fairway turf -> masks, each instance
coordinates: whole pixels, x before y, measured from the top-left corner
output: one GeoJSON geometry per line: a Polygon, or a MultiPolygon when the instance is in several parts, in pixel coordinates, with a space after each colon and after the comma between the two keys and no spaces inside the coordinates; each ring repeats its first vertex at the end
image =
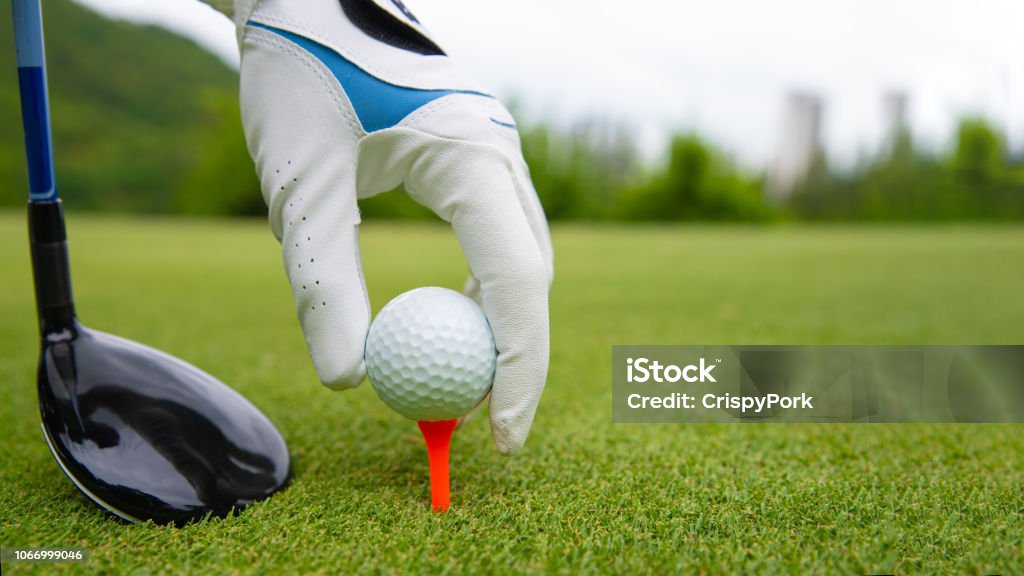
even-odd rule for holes
{"type": "MultiPolygon", "coordinates": [[[[484,417],[456,432],[452,449],[452,510],[446,515],[430,514],[426,453],[415,425],[386,409],[366,383],[354,392],[332,392],[318,384],[299,329],[276,243],[263,222],[136,220],[70,214],[68,225],[78,314],[86,325],[152,345],[197,364],[245,394],[277,423],[293,451],[294,480],[287,490],[235,517],[179,528],[119,523],[84,499],[56,466],[41,437],[34,382],[38,349],[24,216],[0,212],[0,375],[7,389],[0,407],[0,544],[6,547],[84,547],[91,554],[87,564],[4,564],[3,574],[52,571],[226,574],[427,572],[884,573],[1022,572],[1024,425],[618,425],[611,423],[611,345],[630,343],[834,344],[1024,343],[1024,228],[898,227],[555,227],[556,277],[551,298],[552,342],[550,378],[527,449],[512,459],[496,454],[484,417]]],[[[441,226],[370,223],[362,228],[363,259],[374,311],[405,290],[426,284],[461,288],[467,270],[451,233],[441,226]]]]}

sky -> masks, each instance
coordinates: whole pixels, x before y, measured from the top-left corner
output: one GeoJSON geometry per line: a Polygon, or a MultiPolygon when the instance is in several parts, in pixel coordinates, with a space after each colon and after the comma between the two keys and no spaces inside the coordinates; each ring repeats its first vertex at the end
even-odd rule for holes
{"type": "MultiPolygon", "coordinates": [[[[558,1],[526,0],[403,0],[446,51],[500,97],[517,101],[521,121],[543,120],[567,127],[590,118],[604,118],[628,126],[647,155],[659,154],[672,131],[696,131],[715,142],[744,165],[760,169],[775,160],[782,139],[785,96],[795,90],[816,92],[824,99],[823,139],[832,157],[849,164],[877,150],[885,131],[881,102],[886,91],[903,91],[909,98],[908,122],[921,143],[936,148],[948,144],[959,117],[980,113],[1007,131],[1011,148],[1024,150],[1024,2],[1017,0],[795,0],[558,1]]],[[[196,0],[77,0],[111,17],[160,25],[187,36],[237,67],[234,26],[222,15],[196,0]]]]}

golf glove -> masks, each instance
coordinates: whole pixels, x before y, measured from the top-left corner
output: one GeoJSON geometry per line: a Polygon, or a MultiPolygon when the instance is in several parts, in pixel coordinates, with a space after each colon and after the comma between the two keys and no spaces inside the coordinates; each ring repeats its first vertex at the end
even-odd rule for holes
{"type": "Polygon", "coordinates": [[[365,377],[364,344],[370,321],[370,309],[361,267],[357,231],[361,219],[356,198],[367,198],[404,184],[407,194],[452,225],[472,272],[465,291],[480,302],[490,322],[499,356],[488,411],[498,450],[512,454],[524,445],[546,378],[549,350],[548,292],[553,273],[552,252],[546,221],[522,156],[517,129],[506,108],[465,75],[442,51],[400,0],[249,0],[234,4],[241,52],[241,107],[247,143],[258,171],[273,233],[282,242],[284,263],[295,297],[298,316],[319,377],[326,386],[339,390],[357,386],[365,377]]]}

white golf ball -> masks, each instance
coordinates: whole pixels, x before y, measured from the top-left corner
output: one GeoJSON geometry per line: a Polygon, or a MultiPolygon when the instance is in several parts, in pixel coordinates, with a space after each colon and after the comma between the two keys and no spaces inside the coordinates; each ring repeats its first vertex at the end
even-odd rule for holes
{"type": "Polygon", "coordinates": [[[365,360],[371,384],[378,395],[388,406],[407,418],[428,421],[448,420],[464,416],[483,399],[492,385],[497,357],[493,335],[483,311],[473,300],[457,292],[445,288],[425,287],[403,293],[387,304],[378,314],[370,327],[365,346],[365,360]]]}

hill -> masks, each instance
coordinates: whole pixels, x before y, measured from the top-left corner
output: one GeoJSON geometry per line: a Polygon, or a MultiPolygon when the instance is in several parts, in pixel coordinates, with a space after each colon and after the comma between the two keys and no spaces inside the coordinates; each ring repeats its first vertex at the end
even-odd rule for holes
{"type": "MultiPolygon", "coordinates": [[[[158,28],[108,20],[68,0],[49,0],[43,4],[58,188],[71,209],[149,212],[262,213],[264,208],[252,165],[246,152],[237,103],[238,73],[190,41],[158,28]]],[[[10,9],[0,11],[0,125],[7,127],[0,134],[0,205],[22,205],[26,196],[25,171],[10,9]]]]}

